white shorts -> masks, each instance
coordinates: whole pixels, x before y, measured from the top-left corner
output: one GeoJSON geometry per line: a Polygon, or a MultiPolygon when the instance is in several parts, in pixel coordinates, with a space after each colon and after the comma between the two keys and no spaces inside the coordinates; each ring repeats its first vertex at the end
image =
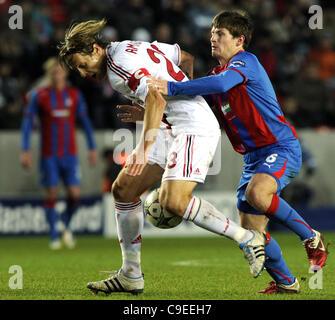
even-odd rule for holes
{"type": "Polygon", "coordinates": [[[169,143],[171,138],[170,130],[161,128],[157,131],[157,135],[155,140],[149,151],[148,156],[148,164],[157,164],[164,169],[165,169],[167,156],[169,147],[169,143]]]}
{"type": "Polygon", "coordinates": [[[193,181],[201,183],[204,182],[209,168],[214,156],[220,136],[204,136],[181,134],[174,136],[170,135],[167,130],[159,130],[155,141],[148,155],[148,164],[157,164],[165,169],[162,179],[162,181],[169,180],[180,180],[193,181]]]}

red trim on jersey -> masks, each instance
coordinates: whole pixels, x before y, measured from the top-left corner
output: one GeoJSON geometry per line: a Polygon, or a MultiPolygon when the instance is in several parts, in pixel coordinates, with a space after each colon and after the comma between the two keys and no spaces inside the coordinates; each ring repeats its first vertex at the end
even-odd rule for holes
{"type": "MultiPolygon", "coordinates": [[[[232,58],[238,54],[238,53],[246,51],[242,49],[243,50],[240,50],[229,59],[228,61],[223,67],[223,69],[226,69],[228,66],[232,58]]],[[[218,66],[221,67],[222,67],[222,66],[218,66]]]]}
{"type": "Polygon", "coordinates": [[[231,68],[231,67],[226,70],[233,70],[237,72],[242,75],[244,79],[243,84],[245,84],[247,80],[247,77],[240,71],[234,68],[231,68]]]}
{"type": "Polygon", "coordinates": [[[296,137],[294,138],[298,138],[298,136],[294,127],[286,121],[285,116],[278,116],[277,118],[283,123],[287,124],[291,129],[293,134],[296,137]]]}
{"type": "Polygon", "coordinates": [[[279,205],[279,197],[275,194],[274,194],[269,208],[268,209],[266,213],[266,215],[270,215],[271,216],[275,214],[278,209],[279,205]]]}
{"type": "Polygon", "coordinates": [[[278,179],[280,179],[283,175],[285,172],[286,168],[287,160],[286,160],[283,166],[279,171],[272,173],[270,173],[278,179]]]}
{"type": "Polygon", "coordinates": [[[141,79],[146,76],[150,75],[150,74],[148,70],[144,68],[140,68],[132,74],[128,81],[128,85],[129,87],[132,91],[136,91],[137,88],[140,83],[141,79]]]}

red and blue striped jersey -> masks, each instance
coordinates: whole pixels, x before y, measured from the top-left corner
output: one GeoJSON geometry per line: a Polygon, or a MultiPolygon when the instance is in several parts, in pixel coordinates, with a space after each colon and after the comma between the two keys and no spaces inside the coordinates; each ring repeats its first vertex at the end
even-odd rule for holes
{"type": "Polygon", "coordinates": [[[39,119],[41,157],[60,157],[77,154],[76,133],[76,117],[80,118],[87,140],[89,149],[95,149],[95,143],[93,135],[93,130],[89,118],[87,117],[85,100],[79,90],[73,87],[67,86],[61,90],[56,90],[50,87],[39,88],[31,93],[28,105],[27,105],[22,125],[22,150],[29,150],[29,145],[30,135],[33,124],[33,119],[36,115],[39,119]]]}
{"type": "Polygon", "coordinates": [[[235,150],[236,151],[243,154],[261,147],[292,139],[298,139],[294,127],[287,123],[278,102],[272,85],[266,72],[254,54],[242,50],[236,54],[223,66],[216,67],[210,72],[208,76],[191,81],[178,83],[168,82],[168,95],[191,95],[198,94],[205,95],[208,103],[212,105],[216,109],[221,126],[224,128],[235,150]]]}
{"type": "Polygon", "coordinates": [[[296,139],[297,135],[293,126],[287,123],[277,100],[273,87],[267,74],[255,55],[244,51],[240,51],[228,61],[226,65],[217,67],[212,70],[210,74],[215,75],[219,74],[227,70],[227,72],[238,72],[243,78],[243,82],[235,86],[224,92],[211,95],[212,101],[220,118],[220,122],[224,128],[235,150],[240,153],[245,153],[255,149],[289,139],[296,139]]]}

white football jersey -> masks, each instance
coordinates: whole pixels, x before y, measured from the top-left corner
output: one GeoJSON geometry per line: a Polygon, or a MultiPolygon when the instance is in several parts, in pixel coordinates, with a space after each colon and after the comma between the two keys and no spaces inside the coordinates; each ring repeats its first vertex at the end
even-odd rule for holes
{"type": "MultiPolygon", "coordinates": [[[[156,42],[151,43],[138,41],[123,41],[121,42],[113,42],[107,46],[106,50],[107,60],[107,73],[111,86],[129,99],[137,103],[145,108],[145,102],[148,91],[147,76],[151,75],[157,78],[172,81],[187,81],[188,79],[178,66],[180,64],[181,54],[179,46],[156,42]]],[[[162,121],[171,127],[172,133],[176,135],[182,132],[188,134],[207,135],[220,135],[220,131],[218,122],[204,98],[200,96],[179,96],[177,97],[165,97],[167,103],[164,112],[164,117],[162,121]]]]}

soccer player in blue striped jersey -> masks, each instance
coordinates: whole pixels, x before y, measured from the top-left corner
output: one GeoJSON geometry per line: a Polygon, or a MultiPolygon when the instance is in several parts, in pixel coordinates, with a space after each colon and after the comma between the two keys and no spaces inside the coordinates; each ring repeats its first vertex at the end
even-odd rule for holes
{"type": "MultiPolygon", "coordinates": [[[[179,95],[203,95],[216,112],[221,125],[224,129],[235,151],[243,155],[244,159],[244,166],[237,193],[238,200],[237,205],[243,227],[264,231],[269,219],[277,220],[296,233],[300,238],[306,249],[310,265],[317,268],[324,267],[327,257],[327,251],[324,246],[320,233],[312,229],[309,225],[280,195],[281,190],[299,173],[301,166],[301,150],[297,135],[293,126],[286,122],[285,117],[278,103],[273,87],[264,69],[255,55],[245,50],[250,42],[252,34],[252,24],[248,15],[239,11],[223,11],[213,19],[211,33],[211,46],[212,56],[218,60],[220,64],[208,73],[207,77],[185,82],[169,82],[153,78],[150,82],[164,95],[172,96],[179,95]]],[[[262,293],[284,292],[293,293],[299,293],[299,284],[288,268],[282,256],[280,247],[274,239],[267,233],[266,253],[267,257],[265,266],[267,271],[274,280],[262,293]]]]}
{"type": "Polygon", "coordinates": [[[70,248],[74,247],[74,240],[70,225],[71,220],[75,214],[79,205],[79,197],[80,193],[79,160],[77,154],[76,131],[76,119],[80,119],[86,137],[89,150],[89,160],[91,165],[95,165],[97,160],[96,149],[92,126],[86,110],[86,104],[82,95],[78,89],[67,84],[67,73],[61,66],[56,57],[51,57],[44,63],[46,85],[38,88],[31,92],[22,123],[22,145],[21,162],[24,168],[28,169],[32,168],[32,157],[30,151],[30,139],[35,118],[39,119],[40,143],[40,160],[41,184],[45,190],[44,208],[50,228],[51,243],[50,241],[50,249],[60,249],[62,244],[57,226],[58,218],[58,213],[56,209],[57,192],[60,177],[66,186],[67,199],[66,204],[66,209],[62,216],[65,229],[63,233],[63,240],[65,245],[70,248]]]}

